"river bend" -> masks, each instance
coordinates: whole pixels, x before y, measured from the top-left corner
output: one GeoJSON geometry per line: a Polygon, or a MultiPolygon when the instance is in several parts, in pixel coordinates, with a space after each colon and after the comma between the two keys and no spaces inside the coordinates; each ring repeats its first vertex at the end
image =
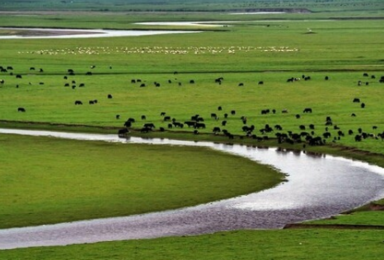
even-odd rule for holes
{"type": "Polygon", "coordinates": [[[315,155],[301,152],[288,151],[272,148],[267,149],[240,145],[230,145],[207,142],[180,141],[165,139],[146,139],[131,137],[127,139],[118,138],[117,135],[87,134],[7,129],[0,129],[0,134],[16,134],[38,136],[45,136],[90,141],[99,141],[161,145],[180,145],[208,147],[212,149],[248,158],[256,162],[269,165],[287,175],[287,181],[273,188],[256,193],[188,208],[132,216],[90,220],[32,227],[5,229],[0,231],[0,249],[8,249],[30,247],[76,244],[133,239],[145,239],[161,237],[204,234],[227,230],[250,229],[279,229],[290,223],[328,217],[384,197],[384,169],[367,163],[330,156],[315,155]]]}

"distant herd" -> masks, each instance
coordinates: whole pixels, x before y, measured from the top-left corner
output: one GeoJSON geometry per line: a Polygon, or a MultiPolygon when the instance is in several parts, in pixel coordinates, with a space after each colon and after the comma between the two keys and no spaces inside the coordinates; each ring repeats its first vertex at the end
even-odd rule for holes
{"type": "MultiPolygon", "coordinates": [[[[299,125],[298,132],[289,131],[283,132],[283,127],[278,124],[271,126],[267,124],[262,128],[258,130],[259,134],[256,133],[255,125],[247,126],[247,117],[243,116],[239,117],[243,124],[241,131],[243,135],[235,135],[222,128],[227,126],[227,117],[235,117],[236,111],[232,109],[229,113],[223,113],[222,116],[225,119],[220,122],[220,126],[213,127],[212,132],[215,135],[222,135],[232,139],[236,137],[241,139],[248,138],[254,139],[258,141],[269,139],[272,132],[279,143],[301,143],[311,145],[324,145],[329,140],[335,142],[346,135],[354,135],[354,141],[359,142],[367,138],[372,138],[380,140],[384,140],[384,131],[377,134],[364,132],[361,127],[354,131],[350,129],[345,133],[333,122],[330,116],[326,117],[324,122],[325,130],[321,135],[315,135],[315,125],[299,125]],[[331,128],[336,131],[337,135],[332,138],[330,130],[331,128]]],[[[178,128],[183,130],[184,126],[192,129],[193,134],[199,134],[199,129],[206,129],[206,125],[202,116],[198,114],[193,115],[187,120],[180,121],[166,114],[166,112],[160,112],[161,121],[167,124],[167,129],[178,128]]],[[[166,131],[165,127],[160,127],[157,129],[153,123],[146,123],[142,126],[133,127],[136,121],[134,118],[128,118],[123,124],[123,128],[117,131],[120,137],[125,137],[130,131],[139,129],[141,133],[148,133],[156,130],[162,132],[166,131]]],[[[22,74],[13,74],[13,66],[8,66],[4,67],[0,65],[0,72],[12,74],[17,78],[22,78],[22,74]]],[[[311,80],[311,76],[303,75],[301,78],[291,77],[286,80],[286,82],[294,82],[302,79],[306,81],[311,80]]],[[[77,85],[73,79],[70,83],[66,82],[63,87],[85,87],[84,82],[77,85]]],[[[260,112],[262,116],[270,113],[275,114],[279,111],[275,109],[262,109],[260,112]]],[[[147,86],[141,79],[132,79],[130,83],[139,83],[139,87],[143,88],[147,86]]],[[[360,108],[365,108],[366,104],[361,102],[360,98],[353,98],[352,103],[360,103],[360,108]]],[[[217,121],[221,115],[216,112],[211,112],[210,118],[217,121]]],[[[309,107],[304,107],[302,113],[311,113],[314,111],[309,107]]],[[[224,77],[214,79],[214,82],[221,85],[224,79],[224,77]]],[[[97,99],[87,101],[89,105],[98,104],[97,99]]],[[[365,72],[362,77],[369,77],[372,79],[376,79],[375,75],[369,75],[365,72]]],[[[18,107],[17,112],[25,113],[27,110],[23,107],[18,107]]],[[[367,82],[358,81],[356,85],[360,86],[370,84],[367,82]]],[[[75,100],[73,105],[83,105],[82,100],[75,100]]],[[[68,69],[67,73],[72,76],[76,74],[73,69],[68,69]]],[[[384,84],[384,76],[380,76],[379,82],[384,84]]],[[[0,79],[0,86],[6,84],[5,80],[0,79]]],[[[154,82],[154,87],[161,87],[160,83],[154,82]]],[[[224,107],[218,106],[216,111],[222,111],[224,107]]],[[[244,87],[245,83],[239,82],[238,87],[244,87]]],[[[288,109],[283,109],[280,113],[288,113],[288,109]]],[[[195,80],[191,79],[188,84],[195,84],[195,80]]],[[[113,98],[112,94],[108,94],[106,98],[111,99],[113,98]]],[[[142,114],[141,121],[146,120],[146,116],[142,114]]],[[[37,70],[35,67],[30,67],[31,72],[37,70]]],[[[45,72],[42,68],[38,68],[39,73],[45,72]]],[[[90,76],[93,72],[89,71],[84,74],[90,76]]],[[[120,115],[115,115],[116,120],[120,120],[120,115]]],[[[372,130],[377,130],[378,126],[372,126],[372,130]]],[[[295,117],[300,120],[300,114],[296,114],[295,117]]],[[[263,85],[265,81],[259,81],[258,84],[263,85]]],[[[325,75],[324,80],[329,80],[329,77],[325,75]]],[[[351,113],[352,118],[356,116],[356,113],[351,113]]],[[[68,80],[68,76],[64,76],[64,80],[68,80]]],[[[92,64],[91,69],[97,67],[92,64]]],[[[172,79],[167,81],[172,84],[172,79]]],[[[177,85],[182,86],[181,81],[177,85]]],[[[40,86],[45,83],[39,82],[40,86]]],[[[16,84],[16,88],[20,87],[16,84]]]]}

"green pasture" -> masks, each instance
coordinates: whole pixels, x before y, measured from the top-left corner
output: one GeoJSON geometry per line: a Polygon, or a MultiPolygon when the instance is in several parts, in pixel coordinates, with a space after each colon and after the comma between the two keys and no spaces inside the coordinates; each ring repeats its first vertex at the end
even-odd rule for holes
{"type": "Polygon", "coordinates": [[[167,238],[158,239],[100,243],[85,245],[77,245],[62,247],[48,247],[0,251],[0,257],[7,259],[114,259],[236,259],[320,259],[344,260],[359,259],[381,259],[384,252],[383,243],[383,232],[379,230],[337,230],[310,229],[306,230],[243,231],[225,232],[215,234],[189,237],[167,238]]]}
{"type": "Polygon", "coordinates": [[[0,162],[2,166],[0,170],[0,202],[1,206],[0,219],[0,228],[18,227],[117,216],[122,216],[185,207],[250,193],[274,186],[282,180],[283,176],[266,166],[259,165],[249,160],[213,151],[209,149],[174,146],[170,147],[151,145],[130,145],[100,142],[73,141],[49,138],[2,135],[0,139],[0,162]]]}

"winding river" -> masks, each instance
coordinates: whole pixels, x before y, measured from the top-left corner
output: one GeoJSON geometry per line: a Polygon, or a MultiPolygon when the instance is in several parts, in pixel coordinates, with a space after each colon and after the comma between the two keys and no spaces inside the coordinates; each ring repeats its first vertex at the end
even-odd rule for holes
{"type": "Polygon", "coordinates": [[[384,197],[384,169],[362,162],[349,160],[337,157],[319,155],[269,148],[260,148],[241,145],[230,145],[207,142],[180,141],[165,139],[145,139],[132,137],[125,139],[112,135],[71,133],[6,129],[0,129],[0,134],[15,134],[37,136],[45,136],[90,141],[100,141],[157,145],[178,145],[208,147],[212,149],[248,158],[256,162],[269,165],[287,175],[287,181],[273,188],[261,192],[187,208],[132,216],[90,220],[32,227],[18,228],[0,230],[0,249],[8,249],[29,247],[62,245],[133,239],[146,239],[160,237],[202,234],[228,230],[249,229],[278,229],[289,223],[299,222],[311,219],[325,218],[384,197]]]}

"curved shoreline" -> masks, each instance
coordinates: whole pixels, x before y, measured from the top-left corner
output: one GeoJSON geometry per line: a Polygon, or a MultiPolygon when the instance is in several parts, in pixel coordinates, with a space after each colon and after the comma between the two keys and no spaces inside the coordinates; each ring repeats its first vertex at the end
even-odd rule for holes
{"type": "Polygon", "coordinates": [[[206,142],[180,141],[165,139],[145,139],[137,138],[121,139],[115,135],[81,134],[46,131],[35,131],[0,129],[0,133],[47,136],[80,140],[117,142],[126,143],[140,143],[156,145],[179,145],[202,146],[248,158],[259,163],[267,164],[288,175],[288,181],[271,189],[257,193],[183,209],[132,216],[81,221],[44,226],[0,230],[0,249],[90,243],[106,241],[203,234],[227,230],[246,229],[259,229],[282,228],[287,224],[313,219],[328,217],[365,204],[370,201],[382,198],[384,194],[384,169],[364,163],[331,156],[319,156],[277,149],[265,149],[240,145],[229,145],[206,142]]]}

